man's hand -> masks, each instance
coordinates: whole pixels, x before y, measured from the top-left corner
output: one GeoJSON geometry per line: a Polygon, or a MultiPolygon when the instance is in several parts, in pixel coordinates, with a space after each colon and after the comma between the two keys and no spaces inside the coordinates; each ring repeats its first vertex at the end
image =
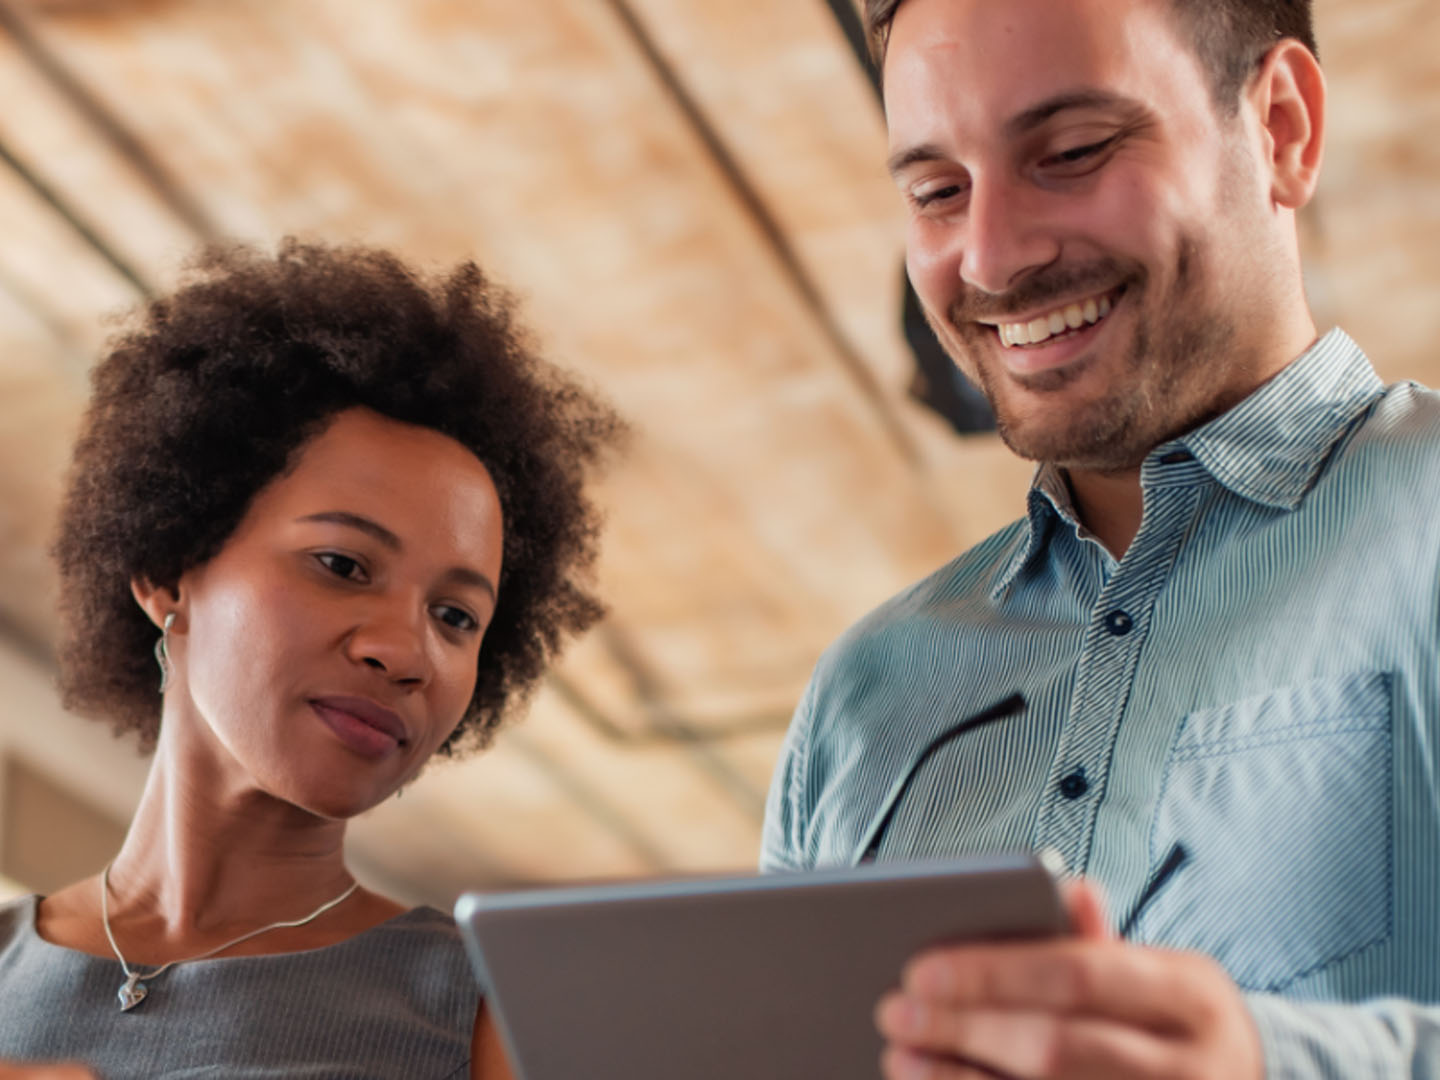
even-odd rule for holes
{"type": "Polygon", "coordinates": [[[938,949],[918,956],[905,968],[901,989],[884,997],[876,1009],[877,1026],[887,1043],[881,1063],[886,1080],[964,1080],[999,1077],[1035,1080],[1263,1080],[1264,1068],[1259,1036],[1238,988],[1216,962],[1202,955],[1133,946],[1116,939],[1108,929],[1100,897],[1094,886],[1078,881],[1066,887],[1066,902],[1078,937],[1052,942],[968,946],[938,949]]]}

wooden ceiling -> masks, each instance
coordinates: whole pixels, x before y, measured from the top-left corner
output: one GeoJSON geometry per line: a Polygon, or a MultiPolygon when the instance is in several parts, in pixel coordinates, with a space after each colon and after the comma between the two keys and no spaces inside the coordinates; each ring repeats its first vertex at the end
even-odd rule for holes
{"type": "MultiPolygon", "coordinates": [[[[435,268],[472,257],[516,289],[553,358],[586,376],[635,421],[638,439],[602,487],[609,520],[601,585],[614,614],[561,665],[525,719],[479,759],[433,767],[407,793],[356,824],[355,855],[375,880],[409,897],[444,901],[465,885],[751,866],[764,791],[787,716],[820,649],[853,618],[1016,515],[1030,471],[989,438],[957,438],[909,397],[913,368],[899,334],[900,204],[883,170],[883,118],[823,0],[155,0],[0,0],[0,628],[13,680],[43,681],[53,628],[53,581],[43,553],[90,363],[108,332],[104,316],[172,283],[185,254],[205,238],[232,237],[269,244],[285,234],[382,244],[435,268]]],[[[1440,129],[1440,11],[1426,0],[1319,0],[1322,45],[1334,97],[1327,183],[1306,227],[1311,289],[1323,321],[1341,321],[1371,352],[1385,377],[1439,382],[1440,150],[1428,134],[1440,129]]],[[[128,747],[99,742],[37,694],[0,703],[0,742],[120,816],[143,775],[128,747]]]]}

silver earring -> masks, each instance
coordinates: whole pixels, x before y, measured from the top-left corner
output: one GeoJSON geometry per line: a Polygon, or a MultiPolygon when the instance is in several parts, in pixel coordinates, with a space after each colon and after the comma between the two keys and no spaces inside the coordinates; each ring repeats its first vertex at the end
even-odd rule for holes
{"type": "Polygon", "coordinates": [[[166,614],[162,628],[162,632],[155,645],[154,654],[161,673],[159,692],[163,695],[166,691],[171,679],[172,667],[168,649],[168,636],[176,617],[174,612],[166,614]]]}

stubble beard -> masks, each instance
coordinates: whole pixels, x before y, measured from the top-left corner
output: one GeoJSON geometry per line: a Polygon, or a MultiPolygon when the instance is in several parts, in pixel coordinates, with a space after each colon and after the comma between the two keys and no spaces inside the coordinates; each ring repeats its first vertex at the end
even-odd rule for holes
{"type": "MultiPolygon", "coordinates": [[[[976,378],[995,412],[999,436],[1013,452],[1025,459],[1098,472],[1118,472],[1136,468],[1154,447],[1197,426],[1219,412],[1205,387],[1225,381],[1220,377],[1237,336],[1237,327],[1217,302],[1203,303],[1202,248],[1192,237],[1180,244],[1173,285],[1159,298],[1147,298],[1148,276],[1142,266],[1125,266],[1109,261],[1080,273],[1079,278],[1122,272],[1126,289],[1123,299],[1134,308],[1135,330],[1103,396],[1078,403],[1065,422],[1020,417],[1001,389],[1002,380],[1013,382],[1026,394],[1061,394],[1089,370],[1094,361],[1020,378],[994,369],[982,361],[994,348],[991,331],[978,329],[960,304],[951,313],[949,340],[966,355],[953,357],[962,369],[976,378]]],[[[1024,304],[1015,304],[1013,309],[1043,307],[1043,300],[1077,294],[1068,284],[1077,275],[1066,275],[1066,281],[1048,289],[1031,290],[1024,304]]]]}

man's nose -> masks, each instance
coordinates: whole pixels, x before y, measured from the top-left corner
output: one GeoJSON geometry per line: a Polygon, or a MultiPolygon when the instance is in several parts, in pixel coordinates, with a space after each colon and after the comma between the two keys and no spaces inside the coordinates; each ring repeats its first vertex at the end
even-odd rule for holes
{"type": "Polygon", "coordinates": [[[1059,256],[1060,243],[1052,230],[1047,229],[1035,199],[1019,184],[1004,178],[976,178],[970,193],[960,269],[961,278],[969,287],[993,295],[1004,293],[1035,270],[1053,263],[1059,256]]]}

